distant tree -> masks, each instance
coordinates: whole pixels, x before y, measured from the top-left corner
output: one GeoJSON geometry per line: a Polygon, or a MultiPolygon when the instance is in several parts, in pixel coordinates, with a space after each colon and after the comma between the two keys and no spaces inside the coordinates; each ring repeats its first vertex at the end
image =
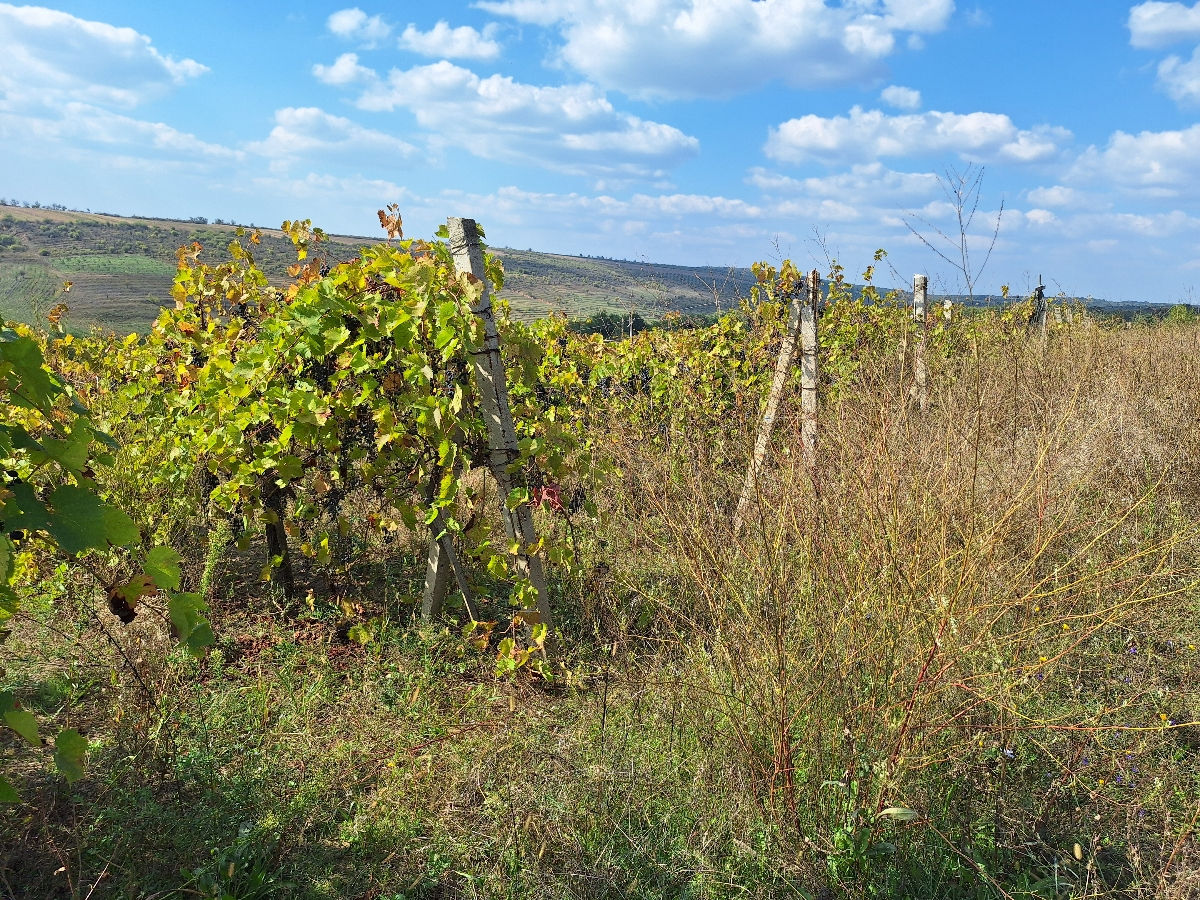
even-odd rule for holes
{"type": "Polygon", "coordinates": [[[978,267],[971,257],[972,245],[970,233],[979,206],[985,167],[969,162],[962,170],[949,166],[937,180],[955,213],[956,232],[949,233],[920,215],[909,213],[905,218],[905,225],[923,244],[954,269],[962,279],[968,299],[973,297],[977,281],[984,272],[997,241],[1005,204],[1002,198],[996,217],[990,241],[978,267]],[[925,227],[923,231],[914,226],[913,219],[925,227]]]}

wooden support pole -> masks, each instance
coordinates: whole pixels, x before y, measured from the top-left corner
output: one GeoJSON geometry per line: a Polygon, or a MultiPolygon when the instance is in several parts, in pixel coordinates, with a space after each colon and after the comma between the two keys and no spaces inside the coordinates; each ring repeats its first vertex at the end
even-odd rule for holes
{"type": "MultiPolygon", "coordinates": [[[[473,621],[478,618],[473,594],[456,552],[451,534],[446,527],[444,518],[439,512],[429,526],[431,534],[427,557],[426,579],[422,600],[422,617],[427,621],[440,616],[449,588],[451,573],[462,595],[467,612],[473,621]]],[[[425,495],[426,503],[431,506],[436,496],[442,472],[435,468],[428,481],[425,495]]]]}
{"type": "Polygon", "coordinates": [[[268,561],[273,570],[277,570],[279,582],[282,588],[286,602],[290,608],[294,604],[296,595],[295,580],[285,525],[286,505],[284,490],[277,485],[273,476],[268,472],[261,477],[260,486],[263,507],[271,514],[265,528],[268,552],[268,561]]]}
{"type": "Polygon", "coordinates": [[[913,396],[920,410],[924,412],[928,406],[928,376],[926,362],[928,277],[917,273],[914,277],[914,298],[912,316],[917,328],[916,340],[913,357],[913,373],[914,377],[913,396]]]}
{"type": "Polygon", "coordinates": [[[485,341],[472,354],[472,370],[484,419],[488,429],[489,466],[498,486],[502,520],[508,540],[517,544],[515,568],[519,576],[529,581],[537,595],[537,611],[542,622],[552,631],[553,627],[548,590],[542,560],[537,551],[539,542],[529,505],[525,502],[510,510],[506,501],[512,489],[524,486],[521,474],[511,469],[519,454],[518,444],[507,393],[506,377],[484,264],[482,249],[475,219],[448,218],[449,243],[456,270],[460,273],[469,273],[482,284],[482,290],[472,307],[472,313],[482,321],[485,341]]]}
{"type": "Polygon", "coordinates": [[[819,350],[817,324],[821,302],[820,273],[814,268],[807,279],[807,296],[801,308],[800,325],[801,369],[802,376],[801,391],[801,415],[802,449],[806,466],[811,470],[815,465],[816,460],[819,367],[818,356],[819,350]]]}
{"type": "Polygon", "coordinates": [[[802,308],[806,300],[806,285],[802,279],[798,288],[790,297],[788,325],[780,347],[774,379],[771,386],[752,457],[747,469],[746,476],[733,521],[734,533],[740,532],[745,511],[751,499],[757,492],[757,481],[765,459],[783,392],[791,372],[792,362],[798,342],[802,308]]]}

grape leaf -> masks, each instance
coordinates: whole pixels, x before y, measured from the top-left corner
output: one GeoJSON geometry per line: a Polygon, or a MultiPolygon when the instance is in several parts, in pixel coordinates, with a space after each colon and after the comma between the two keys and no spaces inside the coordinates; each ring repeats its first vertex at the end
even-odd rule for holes
{"type": "Polygon", "coordinates": [[[20,797],[10,783],[2,776],[0,776],[0,803],[20,803],[20,797]]]}
{"type": "Polygon", "coordinates": [[[180,587],[181,579],[180,562],[182,557],[173,548],[165,546],[157,546],[148,553],[144,568],[146,573],[160,589],[176,590],[180,587]]]}
{"type": "Polygon", "coordinates": [[[34,716],[26,710],[11,709],[4,712],[3,716],[6,723],[19,735],[30,744],[34,746],[40,746],[37,722],[34,716]]]}
{"type": "Polygon", "coordinates": [[[9,369],[16,375],[20,391],[10,393],[11,402],[19,406],[47,409],[55,398],[63,389],[44,367],[42,353],[36,342],[29,338],[20,336],[5,328],[0,336],[0,370],[9,369]]]}
{"type": "Polygon", "coordinates": [[[83,761],[87,751],[87,741],[74,729],[63,729],[55,740],[54,760],[59,770],[70,784],[84,777],[83,761]]]}
{"type": "Polygon", "coordinates": [[[37,498],[33,486],[24,482],[16,482],[6,486],[13,496],[0,508],[3,512],[5,528],[10,531],[14,530],[35,531],[48,529],[50,522],[50,517],[45,507],[37,498]]]}
{"type": "Polygon", "coordinates": [[[170,618],[177,637],[195,655],[199,655],[203,648],[212,644],[215,639],[209,623],[202,615],[205,606],[202,596],[194,593],[179,593],[170,595],[168,606],[170,618]]]}
{"type": "Polygon", "coordinates": [[[63,551],[70,554],[78,554],[90,549],[106,549],[110,544],[119,546],[133,543],[138,537],[138,530],[130,517],[115,507],[104,502],[91,491],[74,485],[62,485],[48,497],[53,511],[47,531],[63,551]]]}

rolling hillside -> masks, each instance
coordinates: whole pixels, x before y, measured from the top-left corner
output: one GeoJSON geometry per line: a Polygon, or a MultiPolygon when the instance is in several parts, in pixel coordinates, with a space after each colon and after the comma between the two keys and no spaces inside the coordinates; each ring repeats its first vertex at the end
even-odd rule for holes
{"type": "MultiPolygon", "coordinates": [[[[162,303],[168,303],[178,247],[196,241],[206,247],[202,260],[219,261],[237,226],[162,219],[127,218],[71,211],[0,206],[0,316],[20,320],[40,319],[55,302],[63,281],[72,281],[70,327],[81,330],[96,324],[118,331],[145,330],[162,303]]],[[[748,293],[752,278],[748,269],[697,268],[568,256],[495,248],[506,268],[505,294],[518,318],[536,318],[558,310],[575,319],[603,312],[636,311],[649,320],[670,311],[704,313],[727,309],[748,293]]],[[[287,266],[296,260],[290,240],[276,229],[263,229],[262,245],[255,250],[256,261],[272,279],[285,280],[287,266]]],[[[329,253],[334,260],[351,257],[359,245],[379,239],[370,237],[332,236],[329,253]]]]}
{"type": "MultiPolygon", "coordinates": [[[[79,332],[96,325],[119,332],[145,330],[169,298],[178,247],[196,241],[206,247],[202,260],[220,261],[238,226],[145,218],[130,218],[65,210],[0,206],[0,317],[28,321],[41,318],[56,303],[63,281],[71,280],[69,328],[79,332]]],[[[515,318],[529,320],[558,311],[575,320],[603,313],[637,313],[651,321],[670,311],[705,314],[730,309],[749,293],[754,277],[746,268],[692,267],[492,248],[505,264],[506,280],[503,296],[510,300],[515,318]]],[[[271,279],[286,280],[286,267],[296,260],[290,240],[277,229],[262,229],[262,244],[255,251],[256,260],[271,279]]],[[[1161,303],[1114,303],[1092,298],[1075,298],[1099,315],[1132,319],[1139,316],[1164,317],[1172,305],[1161,303]]],[[[333,261],[352,257],[360,245],[381,239],[376,237],[331,235],[328,252],[333,261]]],[[[1000,297],[976,296],[973,306],[1004,304],[1000,297]]]]}

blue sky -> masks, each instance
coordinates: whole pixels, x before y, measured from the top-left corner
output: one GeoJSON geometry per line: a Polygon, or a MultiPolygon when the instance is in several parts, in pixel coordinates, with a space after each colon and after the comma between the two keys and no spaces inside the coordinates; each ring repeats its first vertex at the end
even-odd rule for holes
{"type": "Polygon", "coordinates": [[[1041,272],[1053,292],[1123,299],[1200,301],[1200,3],[1095,0],[490,0],[468,3],[208,2],[201,5],[109,0],[23,7],[0,2],[0,196],[124,214],[210,217],[276,227],[283,218],[309,217],[329,231],[379,235],[375,210],[399,202],[409,236],[428,235],[448,214],[476,217],[495,245],[688,264],[737,265],[783,256],[824,267],[827,252],[857,274],[884,247],[894,268],[881,281],[896,286],[923,271],[940,290],[962,290],[962,274],[920,242],[909,225],[953,256],[937,234],[958,235],[943,188],[947,172],[983,166],[981,202],[972,227],[972,270],[981,263],[1003,203],[996,249],[977,283],[979,291],[1028,290],[1041,272]]]}

